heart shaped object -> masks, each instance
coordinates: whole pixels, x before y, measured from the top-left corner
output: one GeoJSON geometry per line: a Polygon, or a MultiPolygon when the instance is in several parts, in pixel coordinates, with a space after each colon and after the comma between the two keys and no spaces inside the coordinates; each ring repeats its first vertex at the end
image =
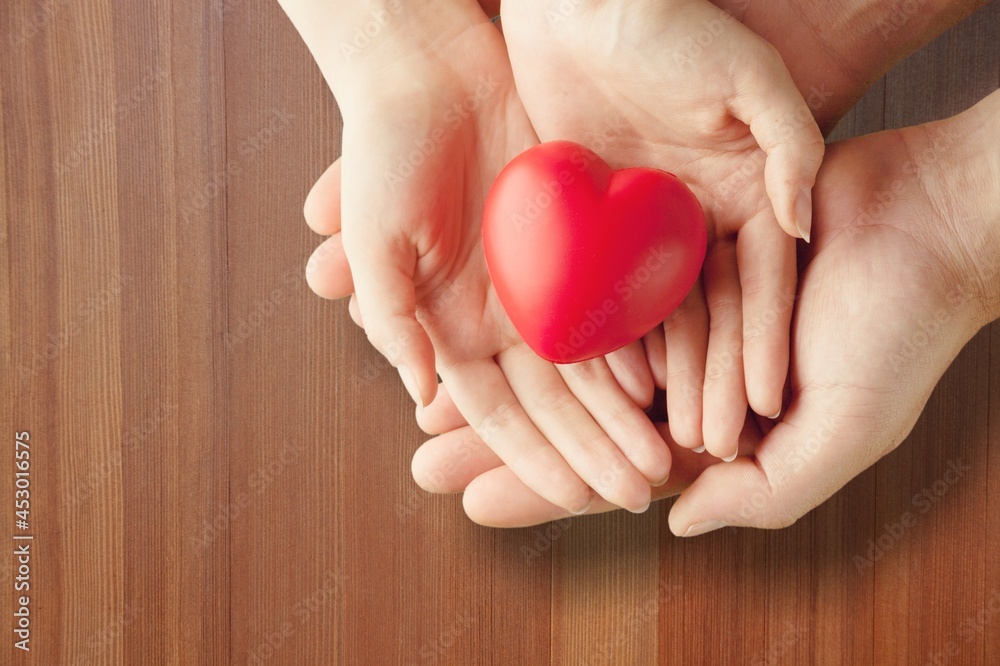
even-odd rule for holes
{"type": "Polygon", "coordinates": [[[641,338],[661,322],[679,305],[698,278],[706,253],[706,230],[702,208],[691,190],[673,174],[654,169],[636,168],[614,171],[597,155],[583,146],[566,141],[542,143],[521,153],[502,170],[487,197],[483,223],[483,243],[488,270],[499,298],[519,334],[539,356],[555,363],[571,363],[602,356],[641,338]]]}

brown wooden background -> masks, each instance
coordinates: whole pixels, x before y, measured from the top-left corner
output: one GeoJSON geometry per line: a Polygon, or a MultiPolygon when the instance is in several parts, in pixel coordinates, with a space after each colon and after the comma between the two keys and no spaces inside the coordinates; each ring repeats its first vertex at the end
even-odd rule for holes
{"type": "MultiPolygon", "coordinates": [[[[304,226],[299,209],[309,186],[338,153],[341,127],[335,105],[303,45],[275,2],[264,0],[1,0],[0,41],[0,218],[0,349],[3,376],[0,540],[13,536],[13,432],[29,430],[32,448],[32,652],[13,649],[14,561],[0,555],[2,662],[35,664],[316,663],[588,664],[593,663],[928,663],[952,641],[960,652],[936,663],[1000,664],[1000,325],[982,331],[943,379],[909,442],[793,528],[773,533],[730,530],[694,540],[675,540],[666,529],[666,503],[639,517],[622,513],[525,530],[499,531],[477,527],[464,518],[459,497],[427,497],[409,479],[409,457],[422,438],[401,385],[349,320],[344,303],[321,302],[301,280],[303,264],[319,239],[304,226]],[[870,567],[858,571],[855,559],[960,457],[973,469],[870,567]]],[[[1000,85],[1000,5],[993,3],[880,80],[836,132],[840,137],[940,118],[964,109],[1000,85]]]]}

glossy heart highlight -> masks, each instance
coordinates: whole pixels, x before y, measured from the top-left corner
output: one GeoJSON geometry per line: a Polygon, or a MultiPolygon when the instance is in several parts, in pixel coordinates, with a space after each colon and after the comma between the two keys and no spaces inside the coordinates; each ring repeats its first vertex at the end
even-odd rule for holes
{"type": "Polygon", "coordinates": [[[516,330],[538,355],[552,362],[571,363],[602,356],[642,337],[662,321],[680,304],[700,274],[706,251],[706,232],[703,211],[691,190],[674,175],[648,167],[614,171],[590,149],[568,141],[541,143],[516,157],[501,171],[486,200],[483,224],[483,240],[488,270],[497,293],[516,330]]]}

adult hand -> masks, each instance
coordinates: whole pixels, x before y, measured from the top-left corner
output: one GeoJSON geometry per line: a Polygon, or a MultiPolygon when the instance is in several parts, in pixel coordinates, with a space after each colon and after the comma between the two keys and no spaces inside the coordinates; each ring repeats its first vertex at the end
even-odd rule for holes
{"type": "MultiPolygon", "coordinates": [[[[899,444],[910,431],[939,377],[976,330],[1000,316],[1000,200],[994,188],[1000,177],[1000,91],[968,111],[948,121],[863,137],[830,147],[815,192],[815,238],[801,276],[798,308],[794,323],[790,405],[781,422],[769,431],[748,420],[741,436],[741,450],[754,450],[753,456],[707,467],[673,506],[669,523],[674,534],[691,536],[727,525],[778,528],[792,523],[899,444]]],[[[496,460],[478,453],[482,446],[465,430],[464,455],[456,455],[455,443],[464,433],[460,429],[427,442],[414,458],[414,478],[429,490],[466,488],[465,507],[472,519],[485,525],[507,526],[535,524],[566,515],[525,490],[496,460]]],[[[675,477],[657,496],[676,492],[700,471],[675,454],[675,477]]],[[[603,503],[594,506],[594,511],[615,509],[603,503]]],[[[446,420],[448,409],[432,418],[446,420]]]]}

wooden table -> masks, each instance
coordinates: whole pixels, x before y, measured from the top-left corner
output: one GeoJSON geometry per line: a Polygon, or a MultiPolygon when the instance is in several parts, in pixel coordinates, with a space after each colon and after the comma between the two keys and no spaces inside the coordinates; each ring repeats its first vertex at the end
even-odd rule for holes
{"type": "MultiPolygon", "coordinates": [[[[469,523],[456,496],[425,496],[409,478],[410,454],[422,440],[400,382],[350,321],[344,303],[322,302],[304,286],[303,263],[319,240],[302,222],[301,205],[309,186],[338,153],[342,126],[334,103],[302,43],[275,3],[262,0],[5,1],[0,9],[0,152],[2,236],[0,306],[3,382],[0,426],[7,444],[0,481],[2,539],[30,531],[30,654],[13,648],[16,569],[12,539],[0,561],[4,663],[67,664],[249,663],[474,664],[999,663],[1000,625],[1000,327],[993,325],[973,340],[946,374],[908,442],[794,527],[775,532],[729,530],[693,540],[675,539],[666,528],[667,503],[639,516],[620,513],[522,530],[497,531],[469,523]],[[958,460],[972,468],[902,534],[886,541],[872,566],[858,565],[875,542],[958,460]],[[18,530],[13,513],[15,432],[30,432],[30,529],[18,530]],[[932,661],[953,643],[959,654],[932,661]]],[[[963,110],[1000,85],[1000,5],[994,3],[903,63],[877,84],[838,129],[838,138],[941,118],[963,110]]]]}

